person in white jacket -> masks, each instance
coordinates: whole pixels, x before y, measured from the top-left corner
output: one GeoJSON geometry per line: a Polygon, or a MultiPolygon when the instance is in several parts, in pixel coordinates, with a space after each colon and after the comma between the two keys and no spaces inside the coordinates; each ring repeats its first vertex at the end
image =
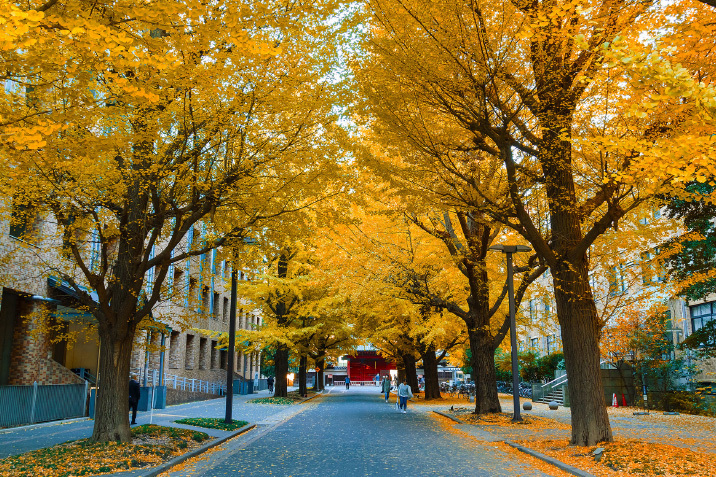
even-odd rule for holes
{"type": "Polygon", "coordinates": [[[406,380],[404,379],[402,383],[398,386],[397,391],[399,402],[399,406],[398,411],[402,410],[403,414],[407,412],[407,401],[413,397],[412,391],[410,386],[408,385],[406,380]]]}

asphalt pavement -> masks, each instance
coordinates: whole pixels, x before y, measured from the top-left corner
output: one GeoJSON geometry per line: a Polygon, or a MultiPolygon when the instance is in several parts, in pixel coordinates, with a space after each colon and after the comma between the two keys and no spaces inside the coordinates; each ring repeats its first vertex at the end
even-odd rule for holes
{"type": "Polygon", "coordinates": [[[397,412],[393,404],[386,404],[376,387],[352,387],[348,392],[342,387],[329,388],[324,396],[294,407],[299,408],[295,414],[276,418],[274,422],[259,423],[257,428],[222,445],[217,450],[170,474],[178,477],[193,476],[254,475],[300,476],[367,476],[380,475],[405,476],[438,475],[493,476],[540,476],[544,475],[494,447],[445,430],[432,413],[417,406],[410,407],[407,413],[397,412]]]}

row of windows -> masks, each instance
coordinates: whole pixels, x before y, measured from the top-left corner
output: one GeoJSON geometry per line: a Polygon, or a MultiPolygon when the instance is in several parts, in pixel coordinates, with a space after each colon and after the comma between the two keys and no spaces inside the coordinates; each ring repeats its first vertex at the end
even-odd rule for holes
{"type": "Polygon", "coordinates": [[[526,349],[530,351],[544,351],[547,355],[562,349],[556,334],[552,334],[545,337],[533,337],[519,342],[519,350],[523,351],[526,349]]]}

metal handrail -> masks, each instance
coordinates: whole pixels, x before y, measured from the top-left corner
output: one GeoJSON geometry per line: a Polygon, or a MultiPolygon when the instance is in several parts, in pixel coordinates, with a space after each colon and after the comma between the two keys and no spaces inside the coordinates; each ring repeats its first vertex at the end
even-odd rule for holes
{"type": "MultiPolygon", "coordinates": [[[[210,394],[221,394],[226,392],[226,382],[220,381],[211,382],[193,378],[190,378],[164,373],[163,382],[166,387],[171,383],[173,389],[180,389],[185,391],[198,392],[202,392],[210,394]]],[[[149,369],[147,375],[147,381],[152,386],[157,386],[159,383],[159,369],[149,369]]],[[[144,368],[134,369],[140,378],[140,382],[142,381],[144,368]]]]}
{"type": "Polygon", "coordinates": [[[537,400],[541,399],[545,396],[553,391],[556,387],[561,386],[567,383],[568,379],[567,374],[563,374],[565,375],[560,376],[549,382],[542,385],[540,384],[532,384],[532,391],[533,392],[532,399],[537,400]]]}

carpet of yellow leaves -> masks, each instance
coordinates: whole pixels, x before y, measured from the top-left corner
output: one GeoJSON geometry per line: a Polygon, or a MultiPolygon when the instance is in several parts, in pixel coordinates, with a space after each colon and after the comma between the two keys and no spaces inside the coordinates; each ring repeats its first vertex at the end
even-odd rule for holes
{"type": "Polygon", "coordinates": [[[73,441],[11,457],[0,459],[0,476],[25,477],[33,477],[37,476],[50,477],[86,475],[98,475],[154,466],[194,449],[210,438],[207,434],[190,430],[164,427],[153,425],[143,425],[132,429],[132,443],[90,443],[88,439],[73,441]]]}
{"type": "Polygon", "coordinates": [[[661,476],[685,476],[704,477],[716,475],[714,468],[714,455],[707,452],[699,452],[666,444],[649,443],[634,439],[627,439],[586,448],[570,446],[568,440],[552,441],[534,441],[518,442],[520,444],[598,476],[611,477],[634,476],[644,477],[661,476]],[[598,463],[591,454],[598,446],[604,449],[602,458],[598,463]]]}
{"type": "Polygon", "coordinates": [[[502,413],[496,414],[476,415],[471,411],[459,412],[462,410],[456,410],[455,415],[460,419],[465,422],[482,426],[520,427],[529,428],[533,430],[546,429],[570,429],[570,426],[555,420],[547,418],[531,415],[522,415],[522,422],[512,422],[512,414],[502,413]]]}

